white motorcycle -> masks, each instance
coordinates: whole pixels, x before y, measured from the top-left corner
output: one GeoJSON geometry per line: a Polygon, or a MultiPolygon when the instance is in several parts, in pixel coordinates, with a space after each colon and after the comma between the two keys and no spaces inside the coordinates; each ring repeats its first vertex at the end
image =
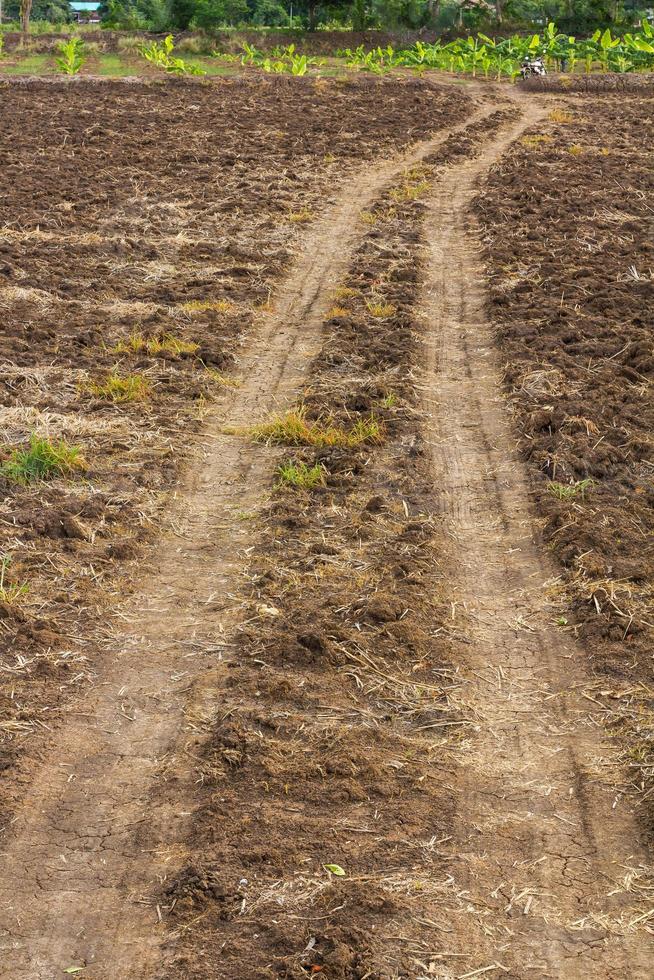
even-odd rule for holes
{"type": "Polygon", "coordinates": [[[534,58],[526,57],[521,65],[520,75],[523,80],[532,77],[541,77],[546,75],[547,73],[542,57],[538,57],[534,58]]]}

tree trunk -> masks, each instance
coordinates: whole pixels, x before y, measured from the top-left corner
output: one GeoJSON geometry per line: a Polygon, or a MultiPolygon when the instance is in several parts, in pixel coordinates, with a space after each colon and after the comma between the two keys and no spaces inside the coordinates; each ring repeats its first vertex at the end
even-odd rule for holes
{"type": "Polygon", "coordinates": [[[429,20],[430,24],[435,24],[440,15],[441,9],[441,0],[428,0],[428,4],[429,20]]]}
{"type": "Polygon", "coordinates": [[[32,0],[21,0],[20,7],[21,29],[23,34],[26,35],[29,33],[29,28],[32,5],[32,0]]]}
{"type": "Polygon", "coordinates": [[[498,24],[501,24],[503,19],[502,0],[495,0],[496,19],[498,24]]]}

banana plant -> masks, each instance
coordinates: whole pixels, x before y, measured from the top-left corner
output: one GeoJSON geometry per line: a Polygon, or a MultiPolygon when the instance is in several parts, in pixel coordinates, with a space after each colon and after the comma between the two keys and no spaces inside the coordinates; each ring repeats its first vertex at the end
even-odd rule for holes
{"type": "Polygon", "coordinates": [[[586,74],[591,74],[593,62],[597,59],[599,53],[598,44],[600,32],[596,32],[597,37],[594,35],[590,38],[585,39],[577,44],[577,49],[583,60],[586,74]]]}
{"type": "Polygon", "coordinates": [[[543,38],[542,52],[547,64],[550,65],[555,61],[560,61],[562,45],[568,40],[566,35],[557,32],[556,25],[552,22],[548,22],[543,38]]]}
{"type": "MultiPolygon", "coordinates": [[[[496,80],[501,80],[503,74],[509,77],[513,77],[513,74],[517,66],[515,60],[509,57],[503,57],[499,56],[495,61],[496,75],[496,80]]],[[[517,72],[519,74],[519,67],[517,72]]]]}
{"type": "Polygon", "coordinates": [[[67,41],[63,41],[59,43],[58,48],[60,56],[56,58],[56,63],[60,71],[65,74],[70,76],[78,74],[85,60],[83,53],[84,46],[82,40],[78,37],[72,37],[67,41]]]}
{"type": "Polygon", "coordinates": [[[654,28],[647,20],[643,20],[640,31],[620,37],[613,37],[610,30],[598,30],[591,36],[581,40],[558,32],[554,22],[550,22],[542,33],[523,37],[519,35],[497,40],[481,32],[474,37],[460,38],[443,46],[438,42],[432,45],[419,41],[410,49],[396,52],[390,47],[366,52],[362,45],[354,51],[347,49],[348,65],[381,74],[396,66],[411,67],[418,70],[432,68],[476,76],[479,71],[499,79],[504,75],[515,79],[520,71],[520,63],[526,57],[543,56],[547,62],[556,62],[560,69],[574,72],[578,61],[583,60],[586,72],[590,73],[598,61],[604,71],[611,69],[622,73],[640,69],[654,70],[654,28]]]}
{"type": "Polygon", "coordinates": [[[600,58],[603,70],[608,71],[610,51],[620,45],[620,38],[613,38],[610,29],[606,28],[599,38],[600,52],[600,58]]]}
{"type": "Polygon", "coordinates": [[[205,71],[199,67],[188,64],[178,57],[173,56],[174,46],[173,36],[169,33],[162,43],[154,41],[142,44],[138,49],[144,58],[157,67],[169,73],[178,74],[205,75],[205,71]]]}
{"type": "Polygon", "coordinates": [[[245,66],[255,64],[261,57],[257,49],[246,42],[242,42],[242,48],[245,52],[241,59],[241,63],[245,66]]]}
{"type": "Polygon", "coordinates": [[[623,54],[619,54],[611,59],[611,66],[617,73],[622,74],[632,71],[635,66],[633,62],[626,58],[623,54]]]}

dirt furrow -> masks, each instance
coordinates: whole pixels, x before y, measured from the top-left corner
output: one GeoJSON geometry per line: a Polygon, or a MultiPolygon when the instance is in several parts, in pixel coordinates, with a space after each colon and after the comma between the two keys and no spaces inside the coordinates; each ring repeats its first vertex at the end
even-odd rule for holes
{"type": "Polygon", "coordinates": [[[567,627],[555,570],[543,549],[529,499],[528,480],[517,454],[509,411],[502,395],[502,373],[491,329],[484,315],[483,270],[475,225],[467,210],[480,178],[527,126],[537,123],[544,110],[527,104],[521,120],[504,131],[484,155],[445,175],[430,206],[426,227],[430,256],[424,304],[430,330],[426,408],[431,420],[430,444],[440,509],[445,519],[452,576],[450,628],[462,686],[458,703],[474,734],[456,750],[461,765],[455,782],[459,816],[445,863],[455,890],[469,905],[456,930],[476,951],[476,970],[494,975],[555,978],[649,976],[642,922],[645,872],[628,801],[616,795],[611,778],[615,752],[603,737],[598,709],[586,692],[585,654],[567,627]]]}
{"type": "MultiPolygon", "coordinates": [[[[74,705],[52,742],[16,816],[2,857],[0,944],[3,977],[48,980],[70,966],[85,966],[94,980],[123,975],[153,976],[160,958],[158,916],[148,897],[170,869],[177,868],[186,856],[184,840],[193,799],[185,735],[208,708],[215,709],[216,678],[229,669],[229,628],[243,616],[237,596],[248,548],[257,537],[251,519],[260,507],[275,459],[274,451],[230,434],[234,427],[245,427],[290,404],[319,345],[320,328],[335,287],[359,236],[358,215],[393,174],[420,160],[455,133],[466,128],[464,124],[348,182],[333,205],[307,236],[306,246],[291,275],[249,343],[238,367],[242,382],[208,418],[201,444],[171,507],[169,528],[159,539],[152,570],[145,573],[136,595],[121,613],[123,624],[109,644],[92,689],[74,705]],[[151,796],[166,781],[165,804],[152,811],[151,796]]],[[[481,109],[468,122],[486,114],[481,109]]]]}

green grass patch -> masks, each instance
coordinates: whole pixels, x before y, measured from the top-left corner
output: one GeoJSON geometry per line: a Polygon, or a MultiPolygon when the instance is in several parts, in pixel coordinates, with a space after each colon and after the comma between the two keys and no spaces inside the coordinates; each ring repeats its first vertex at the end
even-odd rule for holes
{"type": "Polygon", "coordinates": [[[431,186],[429,181],[423,180],[414,184],[406,183],[400,187],[392,189],[389,193],[389,197],[393,200],[398,203],[413,201],[417,200],[428,191],[431,186]]]}
{"type": "Polygon", "coordinates": [[[553,141],[553,137],[547,134],[533,134],[531,135],[527,135],[522,137],[519,142],[527,148],[535,149],[544,144],[550,143],[553,141]]]}
{"type": "Polygon", "coordinates": [[[49,54],[42,53],[40,54],[32,54],[21,57],[20,56],[14,61],[0,61],[0,73],[11,75],[37,75],[50,74],[54,72],[55,67],[49,54]]]}
{"type": "Polygon", "coordinates": [[[274,418],[269,422],[256,426],[249,430],[249,434],[257,441],[280,445],[298,446],[355,448],[364,444],[373,444],[381,442],[383,437],[383,426],[372,414],[367,418],[358,420],[349,430],[325,420],[307,421],[304,407],[274,418]]]}
{"type": "Polygon", "coordinates": [[[147,399],[151,392],[150,386],[146,378],[139,374],[132,374],[121,377],[115,373],[110,373],[103,382],[90,382],[84,390],[93,395],[117,403],[140,401],[147,399]]]}
{"type": "Polygon", "coordinates": [[[366,307],[369,314],[374,317],[383,319],[393,316],[396,311],[396,307],[389,303],[382,301],[367,300],[366,303],[366,307]]]}
{"type": "Polygon", "coordinates": [[[123,77],[136,76],[141,73],[138,67],[124,58],[119,54],[104,54],[99,56],[96,63],[89,65],[91,72],[104,77],[123,77]]]}
{"type": "Polygon", "coordinates": [[[279,466],[277,487],[292,487],[298,489],[308,490],[325,484],[325,469],[320,463],[310,466],[303,462],[286,461],[279,466]]]}
{"type": "Polygon", "coordinates": [[[182,304],[180,308],[184,311],[190,313],[199,313],[209,311],[224,313],[234,312],[236,308],[234,304],[227,300],[220,300],[216,301],[206,300],[194,300],[182,304]]]}
{"type": "Polygon", "coordinates": [[[214,77],[221,76],[229,76],[237,74],[238,68],[231,64],[212,57],[194,57],[186,60],[186,64],[192,67],[202,70],[208,76],[214,77]]]}
{"type": "Polygon", "coordinates": [[[28,449],[15,449],[0,468],[0,474],[13,482],[25,484],[58,476],[67,475],[84,466],[79,447],[70,446],[63,439],[56,443],[33,434],[28,449]]]}
{"type": "Polygon", "coordinates": [[[227,375],[213,368],[207,367],[206,370],[213,383],[220,387],[231,388],[237,388],[241,387],[242,383],[240,379],[227,375]]]}

